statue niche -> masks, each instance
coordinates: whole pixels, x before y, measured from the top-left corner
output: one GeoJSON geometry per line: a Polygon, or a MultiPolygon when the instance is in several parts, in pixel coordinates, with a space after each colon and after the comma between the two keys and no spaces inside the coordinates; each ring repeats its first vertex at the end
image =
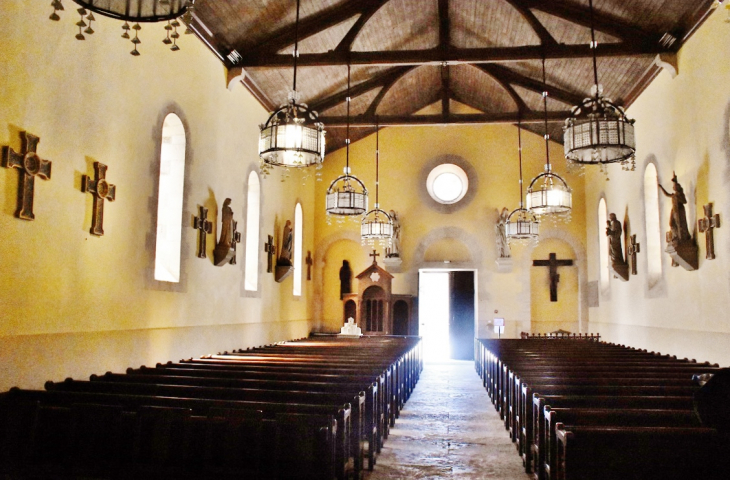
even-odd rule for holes
{"type": "Polygon", "coordinates": [[[672,180],[673,186],[673,193],[668,193],[660,183],[658,185],[663,194],[672,199],[672,208],[670,218],[670,231],[666,233],[666,237],[667,247],[665,251],[669,254],[672,259],[672,266],[681,266],[689,271],[698,270],[698,248],[693,239],[689,231],[686,216],[685,204],[687,200],[682,187],[679,183],[675,172],[673,174],[672,180]]]}

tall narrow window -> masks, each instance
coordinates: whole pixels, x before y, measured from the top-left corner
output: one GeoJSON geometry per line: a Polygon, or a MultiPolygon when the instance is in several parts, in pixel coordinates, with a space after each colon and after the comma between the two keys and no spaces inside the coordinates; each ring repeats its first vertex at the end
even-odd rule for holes
{"type": "Polygon", "coordinates": [[[661,236],[658,193],[658,180],[656,167],[653,163],[649,163],[646,168],[644,176],[644,198],[645,218],[646,240],[646,254],[649,286],[656,284],[661,278],[662,272],[661,249],[661,236]]]}
{"type": "Polygon", "coordinates": [[[302,208],[300,203],[297,203],[295,209],[294,234],[293,262],[294,268],[293,290],[293,294],[297,296],[301,296],[302,286],[302,264],[303,220],[302,208]]]}
{"type": "Polygon", "coordinates": [[[164,120],[162,130],[158,200],[155,269],[154,279],[162,281],[173,282],[180,282],[181,237],[186,139],[184,127],[179,117],[171,113],[164,120]]]}
{"type": "Polygon", "coordinates": [[[609,260],[608,244],[608,240],[605,234],[605,229],[608,215],[607,214],[607,206],[604,198],[601,198],[598,208],[599,252],[600,282],[601,288],[604,289],[608,288],[609,284],[609,268],[608,264],[609,260]]]}
{"type": "Polygon", "coordinates": [[[249,176],[248,181],[247,201],[245,251],[245,271],[244,280],[245,290],[252,291],[257,291],[258,285],[259,236],[260,236],[259,226],[260,216],[260,183],[257,173],[252,171],[249,176]]]}

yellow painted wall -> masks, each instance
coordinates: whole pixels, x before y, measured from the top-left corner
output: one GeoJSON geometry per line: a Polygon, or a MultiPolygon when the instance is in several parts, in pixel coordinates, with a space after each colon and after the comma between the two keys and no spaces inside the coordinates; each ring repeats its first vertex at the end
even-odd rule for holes
{"type": "MultiPolygon", "coordinates": [[[[213,222],[224,198],[229,197],[241,231],[245,228],[244,210],[248,172],[257,167],[258,126],[268,115],[241,85],[227,91],[223,66],[200,41],[188,35],[180,40],[182,50],[173,54],[162,44],[163,26],[143,26],[140,58],[128,55],[132,44],[119,38],[121,22],[96,17],[95,34],[83,42],[75,40],[77,14],[68,5],[59,23],[48,20],[51,9],[45,1],[5,0],[0,5],[0,16],[6,20],[0,32],[0,144],[20,149],[19,131],[24,130],[40,136],[39,155],[53,161],[51,181],[36,181],[35,222],[14,219],[19,172],[0,167],[0,390],[13,386],[40,387],[45,380],[77,377],[135,366],[304,336],[311,330],[313,284],[304,280],[303,297],[293,298],[291,278],[278,285],[265,272],[266,254],[260,253],[259,293],[243,295],[244,245],[239,246],[238,265],[219,268],[195,256],[197,235],[190,225],[200,203],[210,207],[213,222]],[[188,131],[188,167],[183,220],[182,283],[172,291],[150,279],[153,271],[156,203],[155,188],[161,121],[168,110],[179,113],[188,131]],[[104,237],[90,236],[91,196],[80,192],[81,174],[93,174],[93,160],[109,165],[108,180],[117,186],[117,201],[105,204],[104,237]]],[[[304,254],[313,248],[313,180],[280,182],[278,177],[262,180],[261,242],[294,215],[295,201],[302,200],[305,221],[304,254]]],[[[212,254],[214,237],[208,236],[208,255],[212,254]]]]}
{"type": "MultiPolygon", "coordinates": [[[[382,210],[397,210],[402,227],[401,244],[403,264],[394,272],[393,293],[417,295],[419,268],[467,268],[477,270],[478,300],[478,336],[491,336],[489,323],[494,317],[507,318],[506,334],[513,337],[523,330],[530,330],[530,303],[532,246],[516,246],[513,250],[514,264],[511,273],[498,273],[496,262],[495,223],[502,208],[516,209],[519,201],[517,146],[517,127],[510,125],[484,126],[408,127],[382,128],[380,134],[380,201],[382,210]],[[424,202],[426,165],[440,156],[458,155],[472,166],[478,179],[477,193],[467,206],[451,213],[441,213],[424,202]]],[[[351,261],[355,275],[370,264],[370,247],[360,245],[357,224],[327,223],[324,201],[325,192],[331,181],[340,174],[345,163],[345,153],[342,149],[328,155],[323,172],[323,180],[316,185],[315,223],[316,273],[325,277],[322,287],[315,295],[315,318],[322,319],[322,330],[338,330],[342,321],[342,305],[339,299],[339,285],[336,274],[344,258],[351,261]]],[[[572,221],[565,228],[547,224],[542,227],[545,238],[560,238],[585,257],[583,179],[566,174],[561,145],[551,143],[551,158],[555,160],[555,170],[566,178],[574,190],[574,210],[572,221]]],[[[350,162],[353,173],[365,182],[371,193],[371,209],[374,203],[375,155],[375,134],[351,144],[350,162]]],[[[532,178],[544,170],[545,148],[542,136],[523,131],[525,189],[532,178]]]]}
{"type": "MultiPolygon", "coordinates": [[[[679,53],[679,75],[673,79],[666,71],[660,74],[629,110],[630,116],[636,119],[637,154],[637,171],[633,173],[620,172],[620,167],[610,167],[610,183],[594,172],[586,174],[587,204],[587,231],[590,281],[598,281],[598,236],[604,234],[596,219],[599,197],[605,196],[609,212],[615,212],[620,220],[627,215],[640,243],[646,244],[646,234],[643,198],[643,179],[646,163],[655,162],[660,182],[669,190],[674,170],[688,198],[687,215],[691,232],[698,217],[703,216],[702,205],[709,201],[714,203],[714,210],[722,216],[730,212],[730,196],[727,180],[730,174],[730,66],[725,60],[730,53],[730,26],[725,21],[725,9],[718,9],[690,39],[679,53]]],[[[692,272],[670,267],[671,259],[662,252],[663,274],[657,286],[650,288],[647,279],[646,257],[639,253],[639,273],[626,284],[611,278],[609,290],[600,293],[599,306],[590,309],[590,326],[608,340],[698,359],[730,364],[730,317],[726,314],[730,308],[730,234],[721,228],[715,234],[716,260],[705,260],[705,236],[698,233],[699,255],[699,270],[692,272]]],[[[663,233],[669,229],[670,200],[660,195],[660,209],[662,249],[666,246],[663,233]]]]}
{"type": "MultiPolygon", "coordinates": [[[[531,291],[531,315],[532,321],[531,330],[535,333],[542,333],[555,331],[559,329],[575,333],[579,331],[579,293],[578,266],[558,267],[559,280],[558,285],[558,298],[557,302],[550,301],[550,284],[549,267],[532,267],[530,279],[531,291]]],[[[573,259],[575,264],[576,255],[570,245],[561,240],[552,238],[541,241],[534,249],[532,253],[532,260],[548,260],[550,253],[555,253],[558,260],[573,259]]]]}

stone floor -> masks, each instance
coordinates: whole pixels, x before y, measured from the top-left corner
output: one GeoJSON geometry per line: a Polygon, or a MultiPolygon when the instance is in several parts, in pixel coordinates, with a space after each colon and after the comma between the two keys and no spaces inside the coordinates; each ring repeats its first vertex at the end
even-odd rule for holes
{"type": "Polygon", "coordinates": [[[475,479],[525,480],[529,478],[522,466],[521,460],[475,371],[473,362],[463,361],[451,361],[442,363],[427,363],[416,388],[402,411],[383,448],[373,472],[366,472],[365,480],[398,479],[441,479],[452,478],[475,479]]]}

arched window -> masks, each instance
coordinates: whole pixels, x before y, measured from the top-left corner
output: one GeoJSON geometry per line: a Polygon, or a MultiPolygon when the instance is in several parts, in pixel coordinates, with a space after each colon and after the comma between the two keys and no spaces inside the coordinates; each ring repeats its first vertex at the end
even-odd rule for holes
{"type": "Polygon", "coordinates": [[[646,254],[649,286],[653,286],[661,279],[662,273],[661,248],[661,231],[660,226],[658,182],[657,170],[653,163],[649,163],[646,168],[644,176],[644,199],[646,239],[646,254]]]}
{"type": "Polygon", "coordinates": [[[244,286],[245,290],[252,291],[257,291],[258,285],[259,236],[260,236],[259,226],[260,216],[260,184],[258,176],[253,170],[248,177],[246,224],[245,253],[245,263],[244,286]]]}
{"type": "Polygon", "coordinates": [[[302,286],[302,250],[303,234],[303,217],[301,204],[297,202],[295,209],[294,231],[293,262],[294,267],[293,290],[293,294],[297,296],[301,296],[302,286]]]}
{"type": "Polygon", "coordinates": [[[601,289],[607,289],[609,286],[609,263],[608,240],[605,234],[605,229],[608,215],[606,203],[604,198],[601,198],[598,208],[599,253],[600,281],[601,289]]]}
{"type": "Polygon", "coordinates": [[[162,130],[158,200],[155,266],[154,278],[159,281],[180,282],[180,263],[185,159],[186,139],[184,127],[179,117],[171,112],[164,120],[162,130]]]}

